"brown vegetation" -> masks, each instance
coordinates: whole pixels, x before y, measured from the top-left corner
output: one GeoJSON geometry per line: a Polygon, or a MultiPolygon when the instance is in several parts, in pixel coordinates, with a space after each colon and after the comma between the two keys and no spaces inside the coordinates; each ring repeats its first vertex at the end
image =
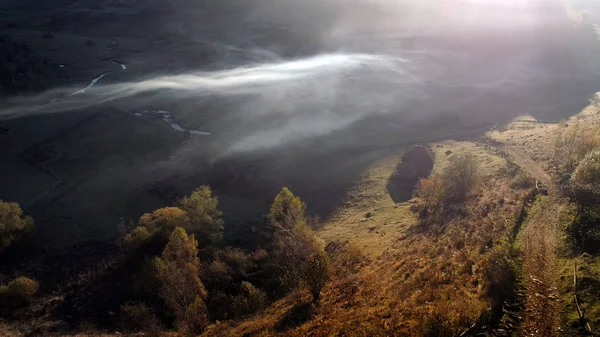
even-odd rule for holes
{"type": "Polygon", "coordinates": [[[0,310],[5,311],[28,304],[39,289],[39,285],[37,281],[24,277],[18,277],[4,286],[0,286],[0,310]]]}
{"type": "MultiPolygon", "coordinates": [[[[408,335],[421,336],[456,335],[476,321],[496,302],[502,304],[515,289],[515,257],[505,243],[517,225],[519,210],[528,191],[524,189],[512,190],[507,184],[514,177],[501,173],[506,162],[476,147],[475,158],[449,159],[446,167],[456,168],[457,163],[465,164],[468,168],[459,171],[467,187],[464,197],[462,216],[441,212],[431,212],[426,217],[431,225],[428,231],[409,231],[402,235],[379,256],[368,256],[362,251],[360,242],[329,242],[326,250],[331,259],[331,282],[322,290],[318,306],[312,307],[304,305],[306,299],[313,297],[309,292],[289,296],[275,303],[258,315],[240,322],[221,323],[208,328],[208,336],[225,336],[254,335],[319,336],[324,334],[366,336],[399,336],[408,335]],[[475,162],[481,162],[485,170],[477,175],[475,162]],[[493,179],[476,179],[480,176],[493,179]]],[[[367,222],[377,221],[382,210],[376,210],[367,222]]],[[[433,175],[441,180],[446,171],[443,169],[433,175]]],[[[451,194],[447,202],[455,200],[456,194],[451,194]]],[[[422,200],[421,204],[433,204],[436,202],[422,200]]],[[[290,205],[294,199],[286,198],[290,205]]],[[[303,209],[298,203],[296,209],[303,209]]],[[[404,208],[410,205],[397,205],[404,208]]]]}
{"type": "Polygon", "coordinates": [[[159,294],[163,299],[176,318],[175,324],[181,332],[200,333],[205,329],[208,323],[208,314],[205,303],[207,293],[199,277],[199,270],[200,262],[198,256],[198,244],[193,235],[188,236],[184,229],[178,227],[173,232],[169,241],[162,254],[162,258],[157,258],[158,275],[161,285],[159,294]]]}
{"type": "Polygon", "coordinates": [[[32,230],[34,222],[32,217],[27,216],[23,216],[23,212],[21,208],[17,203],[6,202],[0,201],[0,253],[24,235],[32,230]]]}
{"type": "Polygon", "coordinates": [[[448,163],[440,174],[436,174],[428,178],[422,178],[419,183],[415,192],[416,196],[420,198],[422,203],[422,208],[420,212],[421,218],[427,218],[430,212],[437,212],[464,203],[466,198],[476,185],[478,181],[478,165],[474,156],[469,153],[456,155],[451,157],[448,163]]]}

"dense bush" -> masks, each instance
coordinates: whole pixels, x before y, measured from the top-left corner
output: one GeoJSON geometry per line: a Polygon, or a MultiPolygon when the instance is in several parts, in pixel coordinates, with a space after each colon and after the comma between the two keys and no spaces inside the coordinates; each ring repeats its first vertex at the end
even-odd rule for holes
{"type": "Polygon", "coordinates": [[[260,310],[264,309],[267,303],[267,297],[265,293],[253,285],[249,282],[243,281],[240,286],[240,294],[236,296],[233,302],[233,307],[236,311],[236,316],[241,316],[245,315],[252,314],[260,310]]]}
{"type": "Polygon", "coordinates": [[[223,226],[222,213],[218,208],[218,201],[216,197],[212,197],[210,188],[207,186],[201,186],[186,197],[179,201],[178,207],[166,207],[158,209],[150,213],[143,214],[138,221],[138,226],[124,237],[124,241],[134,247],[139,247],[153,239],[159,246],[163,246],[168,239],[170,234],[177,226],[197,236],[200,249],[209,248],[214,249],[222,241],[223,226]]]}
{"type": "Polygon", "coordinates": [[[173,316],[177,329],[187,333],[200,333],[207,327],[210,312],[211,319],[218,320],[237,319],[254,313],[265,308],[269,301],[265,289],[274,300],[303,285],[312,294],[314,301],[318,301],[322,290],[331,278],[330,261],[323,248],[323,243],[314,235],[308,223],[312,220],[304,216],[305,204],[288,189],[284,188],[275,199],[269,213],[266,218],[272,229],[267,248],[250,253],[235,247],[218,248],[221,238],[223,226],[217,200],[208,187],[201,187],[179,202],[177,206],[162,208],[142,216],[138,222],[138,226],[125,237],[125,241],[137,247],[144,247],[133,251],[146,256],[138,272],[133,275],[133,287],[140,302],[123,304],[122,313],[129,318],[124,324],[132,331],[137,328],[131,321],[149,320],[155,326],[148,304],[159,313],[173,316]],[[194,234],[188,236],[185,228],[203,238],[205,251],[200,251],[194,234]],[[173,230],[167,244],[161,239],[168,230],[173,230]],[[156,247],[165,247],[160,257],[148,257],[157,254],[156,247]],[[200,263],[199,252],[206,262],[200,263]]]}
{"type": "Polygon", "coordinates": [[[600,218],[600,150],[595,150],[588,153],[581,161],[572,175],[570,180],[562,185],[562,191],[569,199],[577,205],[577,214],[573,222],[566,227],[566,233],[571,239],[574,244],[576,249],[586,252],[594,253],[600,250],[600,229],[597,225],[600,218]]]}
{"type": "Polygon", "coordinates": [[[445,185],[442,177],[438,175],[433,176],[428,178],[421,178],[417,186],[416,192],[416,196],[420,198],[422,202],[421,210],[421,216],[425,216],[431,210],[436,210],[442,203],[445,192],[445,185]]]}
{"type": "Polygon", "coordinates": [[[316,251],[308,260],[303,267],[301,279],[303,284],[307,287],[313,298],[313,301],[318,302],[320,298],[321,291],[329,281],[331,278],[331,268],[329,260],[324,251],[316,251]]]}
{"type": "Polygon", "coordinates": [[[0,286],[0,308],[11,308],[20,306],[29,303],[40,287],[37,281],[24,277],[18,277],[10,282],[5,286],[0,286]]]}
{"type": "Polygon", "coordinates": [[[146,257],[143,261],[140,268],[138,272],[133,275],[133,287],[134,291],[141,295],[145,295],[150,298],[155,297],[160,290],[161,286],[161,281],[159,278],[159,273],[160,269],[163,265],[162,260],[151,258],[146,257]]]}
{"type": "Polygon", "coordinates": [[[146,242],[152,235],[152,233],[145,227],[139,226],[135,228],[132,231],[126,235],[124,239],[127,243],[136,247],[140,246],[146,242]]]}
{"type": "Polygon", "coordinates": [[[466,154],[462,154],[451,157],[449,163],[444,169],[442,175],[444,183],[444,202],[450,204],[463,202],[471,191],[478,181],[478,165],[474,156],[468,153],[466,154]]]}
{"type": "Polygon", "coordinates": [[[119,324],[122,329],[127,332],[134,332],[143,331],[151,334],[152,335],[158,335],[158,333],[161,329],[161,323],[155,314],[153,309],[145,304],[140,302],[128,302],[121,306],[120,311],[119,324]]]}
{"type": "Polygon", "coordinates": [[[534,186],[534,180],[530,175],[525,172],[521,170],[519,170],[519,172],[515,174],[510,184],[510,187],[513,188],[525,189],[530,188],[534,186]]]}
{"type": "Polygon", "coordinates": [[[588,153],[581,161],[574,172],[572,176],[572,180],[575,184],[582,185],[591,185],[600,186],[600,149],[598,149],[588,153]]]}
{"type": "Polygon", "coordinates": [[[485,285],[487,294],[493,301],[501,303],[511,296],[512,296],[515,290],[518,272],[517,271],[515,261],[516,252],[512,252],[510,249],[503,246],[495,246],[486,258],[485,267],[485,285]]]}
{"type": "Polygon", "coordinates": [[[599,146],[600,146],[600,137],[597,129],[584,129],[579,123],[575,123],[564,130],[559,137],[557,137],[555,145],[555,152],[554,156],[561,169],[567,172],[572,172],[580,161],[591,151],[599,146]]]}
{"type": "Polygon", "coordinates": [[[469,194],[479,181],[478,170],[478,165],[474,156],[470,154],[460,154],[450,158],[449,162],[440,174],[421,179],[414,194],[422,201],[419,208],[421,218],[425,217],[431,212],[435,212],[441,209],[446,209],[450,210],[454,209],[456,205],[461,205],[466,199],[469,194]]]}
{"type": "Polygon", "coordinates": [[[0,253],[14,242],[30,231],[33,227],[34,222],[32,217],[27,216],[23,216],[23,211],[17,203],[11,202],[4,202],[0,199],[0,253]]]}

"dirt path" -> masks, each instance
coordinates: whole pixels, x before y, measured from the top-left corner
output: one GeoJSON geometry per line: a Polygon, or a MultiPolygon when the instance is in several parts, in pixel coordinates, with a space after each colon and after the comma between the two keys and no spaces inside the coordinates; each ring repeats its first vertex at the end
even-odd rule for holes
{"type": "Polygon", "coordinates": [[[527,288],[526,307],[523,319],[518,336],[543,336],[548,337],[557,336],[558,323],[557,316],[557,309],[559,294],[556,286],[558,229],[561,204],[556,193],[556,185],[551,177],[543,168],[524,153],[513,147],[503,147],[512,161],[548,188],[549,197],[539,201],[539,207],[532,208],[520,235],[523,250],[525,283],[527,288]]]}
{"type": "Polygon", "coordinates": [[[524,318],[518,336],[556,336],[558,327],[557,320],[557,309],[559,294],[556,285],[557,261],[557,228],[560,210],[559,205],[552,196],[548,199],[541,201],[541,207],[532,210],[520,236],[523,251],[524,263],[523,268],[527,292],[524,318]]]}
{"type": "Polygon", "coordinates": [[[508,154],[511,161],[512,161],[523,170],[546,186],[551,196],[556,196],[557,189],[554,180],[538,163],[533,160],[526,154],[521,151],[516,147],[507,145],[503,145],[502,148],[508,154]]]}

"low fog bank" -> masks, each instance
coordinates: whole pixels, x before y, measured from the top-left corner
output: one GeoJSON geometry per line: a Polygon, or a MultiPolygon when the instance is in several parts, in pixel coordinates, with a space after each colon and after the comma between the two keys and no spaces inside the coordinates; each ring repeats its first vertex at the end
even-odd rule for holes
{"type": "Polygon", "coordinates": [[[463,127],[492,125],[520,114],[531,114],[541,119],[558,119],[585,105],[585,98],[597,90],[600,66],[597,42],[585,32],[592,27],[575,27],[560,2],[515,0],[507,1],[452,0],[436,1],[346,0],[324,1],[261,0],[257,1],[226,1],[204,4],[188,1],[163,2],[167,13],[177,13],[178,21],[173,23],[173,15],[158,15],[161,29],[200,43],[209,43],[218,55],[215,61],[199,69],[119,83],[107,83],[105,78],[84,93],[73,95],[79,88],[58,88],[33,97],[8,99],[0,109],[0,119],[12,119],[31,115],[75,111],[97,105],[106,105],[132,111],[154,108],[172,111],[182,124],[211,133],[216,153],[227,154],[275,147],[344,130],[364,133],[354,135],[368,143],[365,135],[379,132],[392,134],[401,127],[430,124],[434,127],[463,127]]]}

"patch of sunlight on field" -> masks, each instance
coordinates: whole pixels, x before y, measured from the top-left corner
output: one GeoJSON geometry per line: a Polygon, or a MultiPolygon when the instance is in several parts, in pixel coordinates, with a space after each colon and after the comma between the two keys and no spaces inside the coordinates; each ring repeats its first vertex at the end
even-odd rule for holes
{"type": "Polygon", "coordinates": [[[465,141],[460,141],[448,140],[430,145],[436,156],[433,173],[441,172],[453,155],[464,154],[469,153],[475,156],[476,160],[479,165],[479,170],[482,177],[492,177],[498,174],[501,169],[506,166],[506,161],[500,157],[492,155],[483,144],[465,141]]]}
{"type": "Polygon", "coordinates": [[[410,203],[402,203],[396,204],[391,198],[386,187],[388,180],[401,159],[401,153],[388,157],[372,165],[357,182],[355,186],[347,193],[344,204],[330,218],[326,220],[323,227],[318,231],[318,235],[327,242],[339,240],[355,242],[364,249],[365,253],[375,256],[380,254],[394,242],[403,237],[402,233],[416,223],[417,219],[409,209],[410,203]]]}
{"type": "MultiPolygon", "coordinates": [[[[394,243],[403,240],[405,231],[417,223],[418,219],[410,209],[411,201],[403,203],[395,203],[391,198],[386,186],[390,177],[401,160],[401,153],[388,157],[372,165],[349,191],[346,196],[344,204],[328,219],[324,222],[324,226],[318,231],[318,235],[327,242],[339,240],[356,242],[369,255],[378,256],[394,243]]],[[[471,142],[450,140],[429,145],[436,155],[434,167],[434,172],[441,170],[453,155],[469,153],[475,156],[479,166],[482,178],[486,179],[498,175],[506,165],[505,160],[490,153],[483,144],[471,142]]]]}

